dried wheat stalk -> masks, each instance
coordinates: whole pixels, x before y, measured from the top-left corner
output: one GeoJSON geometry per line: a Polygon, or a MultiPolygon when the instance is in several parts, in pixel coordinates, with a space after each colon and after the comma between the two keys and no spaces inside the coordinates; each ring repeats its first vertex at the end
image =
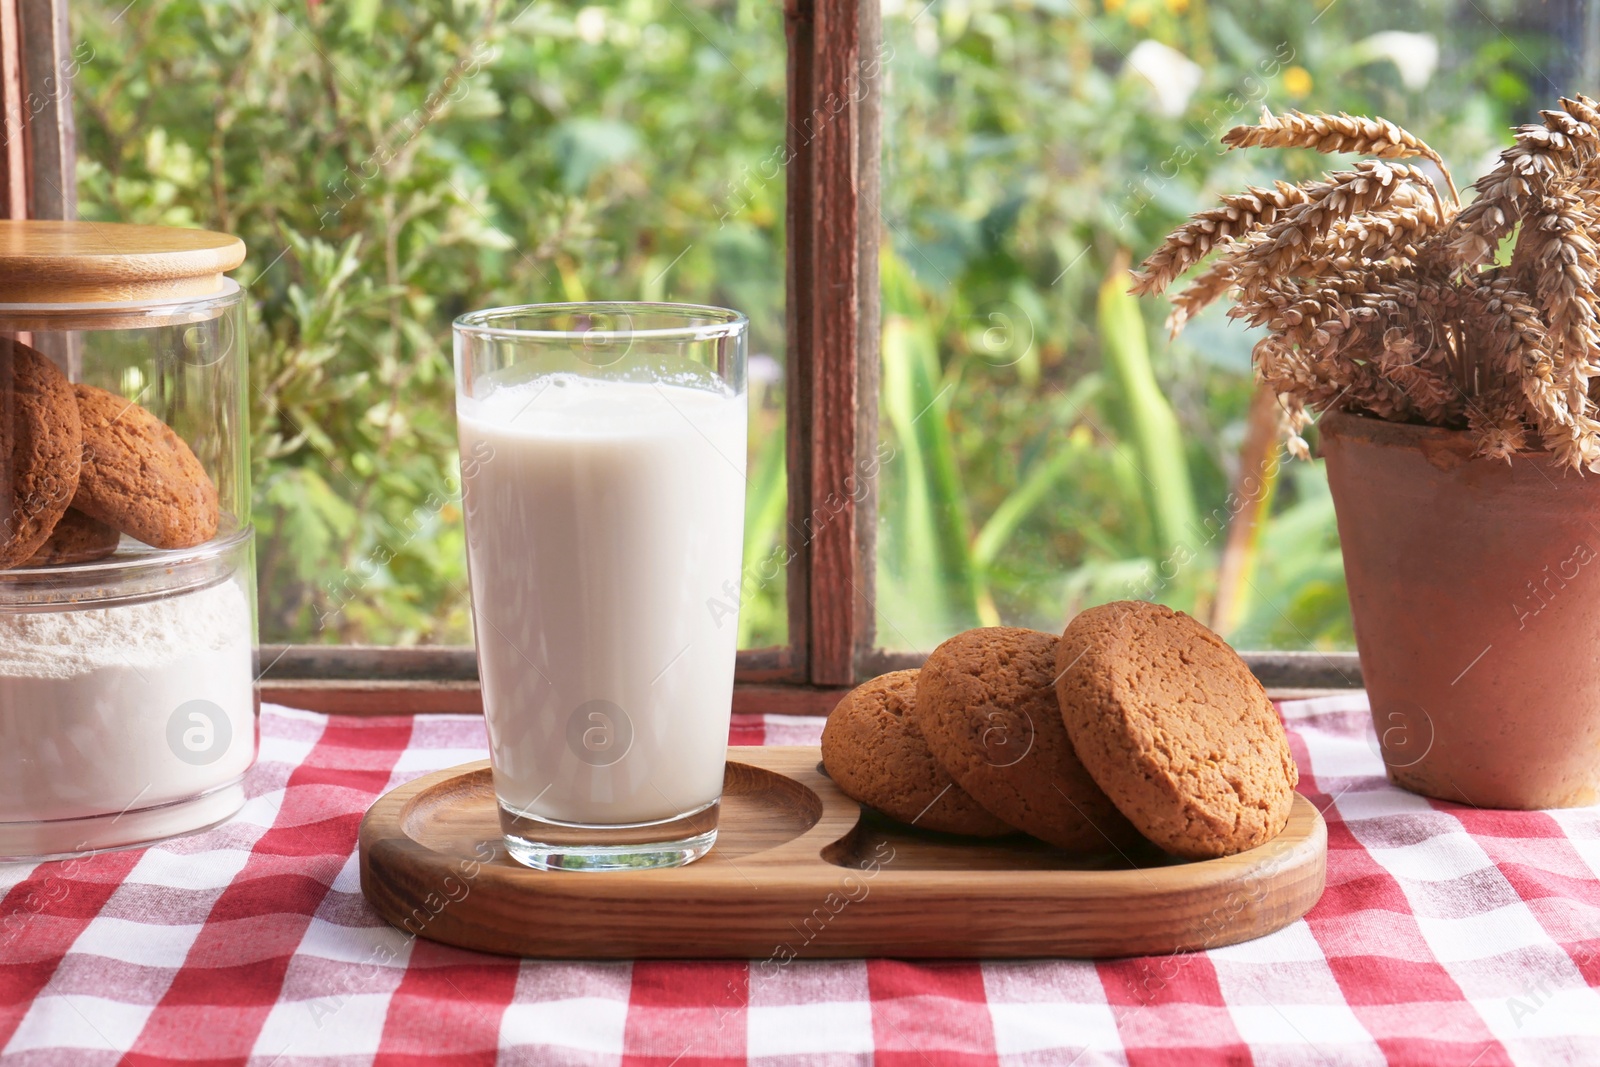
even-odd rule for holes
{"type": "Polygon", "coordinates": [[[1331,259],[1338,257],[1363,258],[1374,262],[1398,258],[1415,261],[1426,257],[1429,242],[1445,231],[1449,217],[1429,198],[1417,196],[1409,204],[1396,197],[1388,211],[1365,212],[1335,222],[1325,243],[1331,259]]]}
{"type": "Polygon", "coordinates": [[[1528,448],[1528,434],[1524,422],[1521,399],[1514,390],[1501,386],[1483,395],[1470,407],[1467,417],[1468,428],[1476,439],[1479,454],[1489,458],[1509,461],[1514,454],[1528,448]]]}
{"type": "MultiPolygon", "coordinates": [[[[1457,254],[1466,265],[1474,265],[1491,261],[1499,241],[1511,233],[1517,223],[1563,178],[1578,179],[1595,159],[1597,128],[1564,109],[1560,112],[1544,112],[1545,123],[1519,126],[1514,144],[1501,153],[1497,166],[1474,183],[1478,198],[1457,216],[1457,254]]],[[[1593,113],[1592,103],[1581,97],[1571,103],[1578,114],[1593,113]]]]}
{"type": "Polygon", "coordinates": [[[1381,250],[1385,239],[1409,237],[1421,242],[1441,230],[1445,216],[1432,184],[1413,168],[1369,160],[1355,169],[1298,187],[1302,200],[1277,212],[1276,220],[1243,236],[1230,238],[1217,262],[1192,280],[1174,299],[1167,326],[1174,335],[1201,309],[1231,290],[1244,290],[1263,278],[1326,274],[1369,264],[1364,252],[1381,250]],[[1386,205],[1393,209],[1389,215],[1375,210],[1386,205]]]}
{"type": "MultiPolygon", "coordinates": [[[[1397,256],[1416,257],[1423,254],[1420,246],[1443,230],[1444,220],[1435,201],[1409,184],[1394,189],[1389,203],[1396,206],[1391,213],[1363,212],[1347,218],[1334,218],[1329,234],[1313,236],[1301,249],[1296,265],[1304,268],[1289,273],[1322,275],[1397,256]]],[[[1260,230],[1241,239],[1231,238],[1223,248],[1219,259],[1191,280],[1172,300],[1173,307],[1166,322],[1169,332],[1174,338],[1199,311],[1239,286],[1240,278],[1260,271],[1259,259],[1269,257],[1268,238],[1260,230]]]]}
{"type": "Polygon", "coordinates": [[[1176,338],[1190,320],[1204,308],[1219,299],[1234,287],[1235,264],[1229,259],[1220,259],[1191,280],[1186,287],[1172,298],[1172,308],[1165,322],[1171,338],[1176,338]]]}
{"type": "Polygon", "coordinates": [[[1335,172],[1327,180],[1302,184],[1305,200],[1281,212],[1271,224],[1259,228],[1245,239],[1250,251],[1240,262],[1240,275],[1295,273],[1313,254],[1318,241],[1331,232],[1338,222],[1391,206],[1396,200],[1409,205],[1418,186],[1430,194],[1439,215],[1445,212],[1429,177],[1413,166],[1377,160],[1364,160],[1348,171],[1335,172]]]}
{"type": "Polygon", "coordinates": [[[1421,157],[1435,163],[1445,178],[1453,201],[1459,200],[1453,179],[1441,156],[1423,141],[1386,119],[1351,116],[1347,114],[1308,113],[1292,110],[1276,116],[1264,106],[1258,125],[1235,127],[1223,135],[1222,142],[1229,147],[1305,148],[1325,153],[1355,153],[1389,159],[1421,157]]]}
{"type": "Polygon", "coordinates": [[[1528,206],[1510,272],[1525,288],[1533,292],[1548,324],[1556,360],[1556,380],[1569,391],[1570,403],[1577,405],[1596,372],[1591,363],[1600,343],[1600,307],[1597,303],[1596,287],[1600,282],[1600,263],[1596,259],[1596,245],[1585,231],[1586,208],[1581,199],[1559,185],[1528,206]]]}
{"type": "Polygon", "coordinates": [[[1189,223],[1175,231],[1143,263],[1135,275],[1134,293],[1147,295],[1165,290],[1174,280],[1215,250],[1257,226],[1272,222],[1280,213],[1303,199],[1305,194],[1298,186],[1278,181],[1272,189],[1254,187],[1221,198],[1221,206],[1194,215],[1189,223]]]}
{"type": "Polygon", "coordinates": [[[1515,142],[1476,184],[1477,200],[1463,211],[1444,201],[1425,172],[1387,159],[1429,158],[1450,178],[1436,151],[1386,120],[1291,112],[1228,132],[1223,141],[1232,147],[1304,148],[1375,155],[1321,181],[1248,190],[1174,232],[1135,276],[1135,292],[1158,292],[1213,252],[1218,258],[1174,298],[1169,324],[1175,331],[1207,304],[1231,294],[1230,316],[1266,331],[1253,350],[1259,377],[1281,400],[1291,452],[1304,451],[1300,433],[1315,410],[1350,409],[1388,420],[1420,422],[1470,431],[1481,455],[1505,459],[1528,449],[1543,449],[1558,465],[1600,471],[1600,156],[1600,103],[1575,95],[1515,132],[1515,142]],[[1483,268],[1510,235],[1516,236],[1509,264],[1483,268]]]}
{"type": "Polygon", "coordinates": [[[1560,99],[1560,105],[1565,112],[1574,118],[1600,130],[1600,104],[1583,94],[1575,94],[1570,98],[1564,97],[1560,99]]]}

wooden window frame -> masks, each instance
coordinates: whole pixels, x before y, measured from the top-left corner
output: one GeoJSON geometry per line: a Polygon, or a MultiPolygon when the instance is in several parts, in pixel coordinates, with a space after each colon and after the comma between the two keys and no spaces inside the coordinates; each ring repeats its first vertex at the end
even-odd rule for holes
{"type": "Polygon", "coordinates": [[[72,59],[68,33],[67,0],[0,0],[0,134],[0,218],[70,218],[76,214],[75,133],[71,103],[72,59]]]}
{"type": "MultiPolygon", "coordinates": [[[[788,333],[787,429],[789,645],[738,652],[734,711],[823,715],[863,675],[920,664],[921,654],[881,651],[875,642],[876,479],[871,476],[878,432],[879,316],[878,269],[882,27],[878,0],[784,0],[788,63],[786,218],[788,333]]],[[[0,112],[7,136],[0,154],[0,217],[71,218],[76,214],[67,0],[0,0],[0,112]]],[[[481,711],[476,659],[471,647],[265,646],[259,651],[261,699],[320,711],[363,714],[481,711]]],[[[1360,670],[1354,653],[1246,653],[1253,670],[1279,696],[1359,686],[1360,670]]]]}

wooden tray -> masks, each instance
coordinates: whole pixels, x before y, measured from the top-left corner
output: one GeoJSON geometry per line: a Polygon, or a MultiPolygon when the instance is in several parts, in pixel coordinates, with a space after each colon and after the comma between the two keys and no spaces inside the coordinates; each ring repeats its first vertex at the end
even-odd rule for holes
{"type": "Polygon", "coordinates": [[[504,853],[487,760],[431,774],[387,793],[370,808],[360,828],[361,885],[382,917],[408,933],[473,950],[545,958],[767,958],[876,956],[938,958],[1098,957],[1155,954],[1222,946],[1268,934],[1303,916],[1321,895],[1325,879],[1326,829],[1320,814],[1298,795],[1286,831],[1261,848],[1223,859],[1186,863],[1156,850],[1084,861],[1022,836],[985,842],[905,828],[860,807],[823,775],[815,746],[730,747],[718,843],[708,856],[686,867],[632,872],[539,872],[518,865],[504,853]]]}

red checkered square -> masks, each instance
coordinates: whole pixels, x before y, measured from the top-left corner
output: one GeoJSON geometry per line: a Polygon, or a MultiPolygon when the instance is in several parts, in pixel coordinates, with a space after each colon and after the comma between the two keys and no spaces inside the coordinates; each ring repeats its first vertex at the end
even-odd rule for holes
{"type": "Polygon", "coordinates": [[[866,965],[873,1010],[873,1035],[878,1064],[907,1065],[918,1062],[928,1048],[937,1050],[944,1063],[955,1065],[997,1064],[994,1031],[981,969],[976,963],[945,963],[915,964],[889,960],[870,960],[866,965]]]}
{"type": "Polygon", "coordinates": [[[634,965],[624,1041],[624,1067],[667,1067],[672,1064],[709,1066],[746,1063],[747,1010],[749,1001],[749,966],[742,962],[642,961],[634,965]]]}
{"type": "Polygon", "coordinates": [[[412,1064],[437,1062],[442,1056],[462,1065],[481,1064],[494,1067],[500,1043],[501,1015],[514,994],[517,978],[516,960],[494,959],[421,940],[413,941],[409,961],[402,980],[393,994],[374,1067],[407,1067],[412,1064]]]}

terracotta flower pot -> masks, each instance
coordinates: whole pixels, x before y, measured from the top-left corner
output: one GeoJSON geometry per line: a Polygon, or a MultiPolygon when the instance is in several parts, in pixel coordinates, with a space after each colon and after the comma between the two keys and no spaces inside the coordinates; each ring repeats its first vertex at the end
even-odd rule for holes
{"type": "Polygon", "coordinates": [[[1509,464],[1475,457],[1466,433],[1329,413],[1318,424],[1336,511],[1359,654],[1389,780],[1417,793],[1482,807],[1527,809],[1587,805],[1600,801],[1600,476],[1554,469],[1543,454],[1516,455],[1509,464]]]}

